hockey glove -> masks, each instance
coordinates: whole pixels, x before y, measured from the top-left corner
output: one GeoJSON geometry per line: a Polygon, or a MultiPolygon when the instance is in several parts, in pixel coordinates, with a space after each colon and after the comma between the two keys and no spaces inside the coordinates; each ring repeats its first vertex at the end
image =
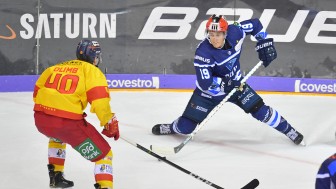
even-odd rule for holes
{"type": "Polygon", "coordinates": [[[102,133],[103,134],[108,137],[110,138],[114,138],[114,140],[118,140],[120,135],[119,133],[118,122],[118,121],[115,115],[114,115],[109,122],[105,125],[103,130],[102,133]]]}
{"type": "Polygon", "coordinates": [[[242,90],[243,87],[245,83],[242,83],[239,81],[225,78],[225,79],[222,80],[221,86],[224,90],[225,93],[229,93],[235,88],[237,88],[237,90],[242,90]]]}
{"type": "Polygon", "coordinates": [[[277,53],[273,44],[273,38],[269,38],[267,39],[262,39],[258,41],[255,49],[259,54],[259,59],[264,62],[263,63],[264,67],[267,67],[273,60],[277,58],[277,53]]]}

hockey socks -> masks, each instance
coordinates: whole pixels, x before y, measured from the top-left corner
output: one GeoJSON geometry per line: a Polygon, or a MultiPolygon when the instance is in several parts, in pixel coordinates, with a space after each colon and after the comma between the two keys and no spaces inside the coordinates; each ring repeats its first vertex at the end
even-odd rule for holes
{"type": "Polygon", "coordinates": [[[291,125],[288,123],[286,119],[284,119],[281,115],[280,122],[275,128],[277,130],[282,133],[286,134],[292,129],[293,129],[291,125]]]}
{"type": "Polygon", "coordinates": [[[263,122],[284,134],[296,144],[300,144],[303,139],[303,135],[297,131],[288,123],[286,119],[281,116],[277,111],[270,107],[265,105],[263,105],[258,111],[252,114],[252,116],[262,122],[263,122]]]}
{"type": "Polygon", "coordinates": [[[112,162],[112,157],[113,155],[111,149],[106,156],[102,159],[97,161],[95,164],[95,171],[94,169],[95,178],[96,182],[95,187],[101,189],[107,188],[105,189],[112,189],[113,187],[113,181],[112,162]]]}
{"type": "Polygon", "coordinates": [[[275,110],[268,106],[264,105],[258,110],[258,111],[252,114],[253,117],[262,122],[263,122],[277,130],[285,134],[288,132],[289,132],[290,128],[291,127],[283,117],[275,110]]]}
{"type": "Polygon", "coordinates": [[[58,171],[63,172],[66,155],[66,144],[56,139],[52,138],[49,139],[48,150],[48,163],[54,165],[54,171],[58,171]]]}

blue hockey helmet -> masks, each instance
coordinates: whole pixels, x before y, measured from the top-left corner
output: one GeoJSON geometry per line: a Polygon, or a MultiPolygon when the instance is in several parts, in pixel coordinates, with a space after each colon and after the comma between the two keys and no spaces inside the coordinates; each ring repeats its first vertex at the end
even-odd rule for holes
{"type": "Polygon", "coordinates": [[[100,46],[98,42],[97,41],[85,40],[81,40],[78,44],[76,52],[76,55],[79,60],[82,60],[90,63],[98,67],[98,64],[102,62],[101,54],[102,54],[100,46]]]}

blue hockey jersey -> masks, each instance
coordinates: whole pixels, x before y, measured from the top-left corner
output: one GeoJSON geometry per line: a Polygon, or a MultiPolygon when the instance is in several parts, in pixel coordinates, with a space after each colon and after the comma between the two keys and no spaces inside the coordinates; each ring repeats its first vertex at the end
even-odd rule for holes
{"type": "Polygon", "coordinates": [[[315,188],[316,189],[335,189],[336,187],[336,154],[333,155],[325,160],[318,171],[316,179],[315,188]]]}
{"type": "Polygon", "coordinates": [[[194,61],[194,65],[196,73],[197,78],[196,85],[197,87],[195,91],[201,94],[202,92],[204,97],[204,93],[208,94],[210,98],[217,96],[222,96],[226,93],[221,89],[219,85],[222,80],[228,81],[229,80],[233,80],[240,81],[243,77],[240,68],[240,63],[239,61],[242,50],[242,45],[246,35],[261,36],[266,37],[264,32],[263,27],[259,19],[252,19],[241,22],[238,24],[232,24],[228,26],[227,34],[224,46],[220,49],[213,47],[208,38],[205,38],[198,46],[195,53],[194,61]]]}

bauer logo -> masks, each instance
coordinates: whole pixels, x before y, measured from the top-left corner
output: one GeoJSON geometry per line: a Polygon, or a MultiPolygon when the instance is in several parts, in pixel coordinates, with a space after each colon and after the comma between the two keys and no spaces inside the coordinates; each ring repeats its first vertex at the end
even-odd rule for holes
{"type": "Polygon", "coordinates": [[[336,93],[336,83],[328,83],[324,82],[324,83],[320,81],[320,82],[314,80],[309,82],[300,80],[296,80],[295,83],[295,92],[306,92],[323,93],[336,93]]]}
{"type": "MultiPolygon", "coordinates": [[[[224,13],[226,15],[230,16],[234,15],[232,8],[224,8],[212,7],[207,10],[203,6],[200,11],[197,7],[179,7],[176,6],[172,7],[155,7],[150,14],[139,36],[139,39],[162,39],[179,40],[187,38],[193,27],[199,28],[196,31],[195,38],[201,41],[204,37],[204,30],[207,20],[200,21],[196,18],[201,17],[203,18],[218,12],[224,13]],[[167,19],[168,15],[178,15],[186,15],[175,19],[167,19]],[[170,28],[174,26],[177,29],[172,32],[170,28]],[[206,12],[206,15],[202,14],[206,12]]],[[[285,42],[291,42],[296,39],[300,31],[303,32],[301,28],[306,32],[304,39],[306,43],[313,43],[336,44],[336,37],[327,35],[323,36],[321,31],[334,32],[334,24],[327,23],[326,20],[335,18],[336,11],[315,11],[313,19],[312,17],[309,10],[297,10],[293,9],[292,13],[295,15],[293,19],[289,20],[289,23],[286,29],[288,31],[285,35],[275,34],[269,34],[269,37],[274,38],[274,41],[285,42]],[[307,21],[312,19],[312,24],[308,25],[303,24],[307,21]]],[[[241,20],[251,19],[255,12],[261,12],[260,19],[263,25],[268,26],[272,20],[273,23],[275,15],[274,12],[282,11],[280,6],[278,9],[267,9],[255,10],[247,8],[236,7],[235,10],[236,16],[241,20]]],[[[246,28],[244,29],[250,29],[249,25],[246,24],[241,26],[246,28]]],[[[254,36],[250,38],[255,41],[254,36]]],[[[229,20],[229,24],[234,22],[229,20]]]]}
{"type": "Polygon", "coordinates": [[[150,79],[143,79],[139,78],[133,79],[117,79],[107,80],[108,86],[110,88],[159,88],[160,86],[160,82],[159,77],[153,77],[150,79]]]}

